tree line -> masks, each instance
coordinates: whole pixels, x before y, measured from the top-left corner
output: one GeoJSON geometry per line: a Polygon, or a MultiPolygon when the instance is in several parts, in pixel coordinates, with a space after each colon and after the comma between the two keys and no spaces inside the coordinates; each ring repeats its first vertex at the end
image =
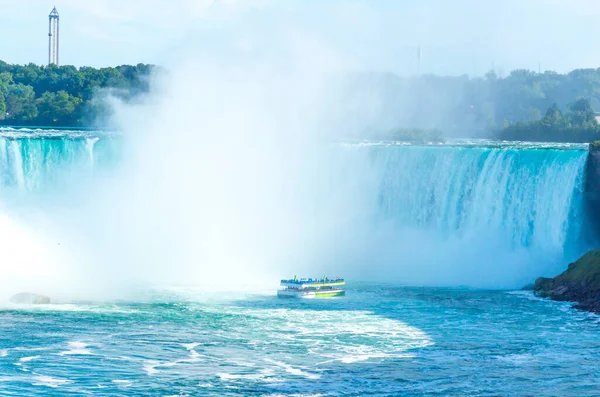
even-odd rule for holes
{"type": "Polygon", "coordinates": [[[552,141],[566,142],[592,142],[600,139],[600,125],[597,120],[589,100],[585,98],[581,98],[574,102],[564,114],[556,103],[550,106],[543,117],[539,120],[524,122],[519,121],[506,127],[498,132],[497,137],[504,140],[552,141]]]}
{"type": "Polygon", "coordinates": [[[548,71],[540,73],[527,70],[514,70],[504,77],[492,71],[481,77],[424,75],[417,77],[404,77],[384,73],[357,76],[355,83],[348,96],[355,101],[362,96],[367,104],[376,104],[379,112],[372,116],[373,123],[385,120],[384,130],[393,131],[398,128],[429,130],[441,130],[445,136],[468,137],[494,137],[500,139],[509,138],[527,140],[587,141],[592,137],[600,139],[597,129],[592,120],[582,123],[571,114],[573,105],[584,98],[589,106],[589,117],[595,111],[600,111],[600,68],[594,69],[577,69],[565,74],[548,71]],[[538,127],[547,113],[556,112],[556,108],[561,112],[562,124],[552,129],[538,127]]]}
{"type": "MultiPolygon", "coordinates": [[[[525,70],[514,70],[504,77],[492,71],[481,77],[424,75],[416,77],[403,77],[390,73],[365,73],[355,76],[350,89],[345,95],[346,102],[358,104],[355,111],[360,112],[367,108],[373,123],[397,136],[420,137],[419,131],[429,131],[427,139],[439,140],[439,136],[491,136],[501,139],[577,141],[600,140],[600,131],[593,115],[595,111],[600,111],[600,68],[594,69],[577,69],[565,74],[548,71],[541,73],[525,70]],[[378,104],[380,113],[373,112],[373,103],[378,104]]],[[[105,89],[126,101],[150,90],[149,75],[157,66],[143,64],[101,68],[64,66],[13,65],[0,61],[0,125],[67,126],[91,126],[93,122],[106,116],[109,110],[99,94],[105,89]]]]}
{"type": "Polygon", "coordinates": [[[101,68],[48,65],[50,66],[39,66],[32,63],[25,65],[15,65],[0,61],[0,124],[19,126],[67,126],[71,127],[88,126],[100,116],[107,112],[107,108],[97,95],[101,89],[110,89],[113,94],[124,100],[129,100],[149,90],[149,75],[155,66],[143,64],[101,68]]]}

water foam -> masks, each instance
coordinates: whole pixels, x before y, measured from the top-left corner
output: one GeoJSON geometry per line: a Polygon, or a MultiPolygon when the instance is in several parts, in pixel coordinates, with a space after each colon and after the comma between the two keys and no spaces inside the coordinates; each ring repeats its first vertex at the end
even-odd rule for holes
{"type": "Polygon", "coordinates": [[[37,355],[35,356],[31,356],[23,357],[19,359],[19,363],[25,363],[36,360],[41,358],[41,356],[37,355]]]}
{"type": "Polygon", "coordinates": [[[72,342],[68,342],[68,345],[69,349],[65,351],[59,353],[59,355],[93,355],[93,353],[87,348],[88,344],[78,341],[74,341],[72,342]]]}
{"type": "MultiPolygon", "coordinates": [[[[6,216],[0,212],[0,229],[22,246],[12,257],[27,263],[30,269],[25,276],[25,266],[5,266],[2,271],[44,284],[51,277],[55,286],[70,284],[69,290],[91,290],[79,282],[66,282],[94,275],[100,285],[141,282],[167,283],[190,282],[212,290],[272,288],[279,276],[301,270],[314,275],[324,272],[355,278],[392,280],[406,284],[466,284],[483,287],[517,287],[540,275],[554,273],[586,248],[581,244],[586,214],[582,202],[582,189],[587,152],[578,146],[537,145],[480,143],[419,146],[390,143],[345,143],[311,151],[318,177],[310,179],[293,164],[298,179],[285,174],[285,196],[279,191],[262,203],[263,195],[234,203],[229,193],[242,197],[248,189],[268,188],[263,176],[253,177],[231,192],[225,186],[239,180],[237,165],[226,175],[213,175],[205,182],[217,189],[211,204],[225,201],[242,207],[230,214],[230,205],[198,207],[205,200],[194,187],[183,188],[177,195],[182,208],[193,207],[192,212],[175,210],[170,197],[129,206],[130,198],[120,195],[138,188],[121,191],[114,199],[97,202],[84,193],[91,186],[114,192],[113,184],[85,185],[86,171],[97,170],[127,146],[114,146],[110,137],[9,139],[0,137],[0,205],[5,198],[6,216]],[[47,191],[66,184],[56,182],[79,166],[76,186],[59,192],[64,200],[72,194],[80,200],[68,209],[60,201],[48,200],[47,191]],[[210,254],[215,259],[241,240],[245,249],[217,266],[208,266],[210,254]],[[40,197],[24,209],[6,194],[14,191],[24,198],[40,197]],[[166,252],[174,254],[170,260],[163,256],[166,252]],[[247,214],[269,214],[267,218],[247,214]],[[84,235],[78,232],[83,228],[90,231],[84,235]],[[297,198],[286,195],[298,191],[297,198]]],[[[171,185],[190,184],[175,174],[183,163],[166,173],[158,168],[152,172],[171,185]]],[[[248,171],[265,173],[268,162],[248,171]]],[[[189,157],[196,148],[189,147],[189,157]]]]}
{"type": "Polygon", "coordinates": [[[368,156],[368,161],[357,161],[361,168],[368,167],[372,172],[354,193],[352,197],[363,197],[363,208],[369,215],[362,222],[367,228],[362,242],[354,250],[354,265],[345,273],[368,278],[379,275],[388,280],[397,279],[406,284],[437,284],[503,288],[518,287],[541,275],[553,273],[564,267],[564,263],[578,256],[587,248],[585,241],[585,211],[582,192],[587,151],[539,148],[491,147],[448,146],[376,146],[365,149],[359,146],[349,147],[353,157],[368,156]]]}
{"type": "Polygon", "coordinates": [[[73,381],[68,379],[63,379],[50,376],[42,375],[34,377],[32,384],[38,386],[45,386],[53,388],[57,388],[63,385],[73,383],[73,381]]]}

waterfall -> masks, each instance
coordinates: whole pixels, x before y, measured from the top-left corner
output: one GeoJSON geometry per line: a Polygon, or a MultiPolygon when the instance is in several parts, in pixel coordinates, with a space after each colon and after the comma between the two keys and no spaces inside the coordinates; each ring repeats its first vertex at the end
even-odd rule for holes
{"type": "Polygon", "coordinates": [[[88,151],[89,161],[90,167],[94,169],[94,147],[96,143],[99,139],[98,137],[95,137],[91,138],[87,138],[86,141],[86,147],[88,151]]]}
{"type": "Polygon", "coordinates": [[[13,171],[14,178],[20,190],[25,188],[25,179],[23,167],[23,160],[20,148],[19,141],[15,140],[11,140],[9,144],[10,152],[12,157],[10,161],[13,171]]]}
{"type": "Polygon", "coordinates": [[[224,174],[219,167],[236,158],[230,157],[199,173],[186,162],[170,164],[166,174],[163,167],[136,169],[141,174],[121,180],[121,170],[113,166],[127,157],[122,143],[106,136],[68,136],[56,137],[0,137],[0,203],[9,210],[29,198],[28,204],[53,217],[63,216],[56,224],[80,231],[83,224],[96,233],[90,248],[102,241],[102,253],[109,253],[118,245],[123,251],[101,261],[118,265],[120,256],[142,264],[161,254],[163,262],[175,252],[181,252],[180,262],[201,263],[204,257],[219,262],[224,252],[239,255],[231,263],[253,256],[250,267],[266,263],[278,272],[297,271],[320,272],[324,267],[350,278],[385,280],[411,285],[471,285],[483,287],[516,287],[532,281],[537,276],[555,274],[595,243],[587,233],[583,191],[587,151],[581,148],[531,147],[517,144],[510,147],[470,146],[333,145],[322,157],[305,157],[306,168],[292,169],[296,174],[269,174],[265,168],[238,176],[249,165],[240,163],[224,174]],[[90,191],[92,178],[111,182],[109,190],[100,185],[90,191]],[[151,240],[156,250],[142,259],[137,258],[151,240]],[[19,193],[17,199],[8,204],[10,191],[19,193]]]}
{"type": "Polygon", "coordinates": [[[374,217],[366,252],[361,259],[383,267],[408,283],[459,283],[495,286],[512,286],[530,281],[537,276],[556,273],[585,250],[591,236],[586,236],[583,188],[587,151],[544,148],[518,148],[436,146],[376,146],[358,149],[368,153],[378,196],[372,198],[374,217]]]}
{"type": "Polygon", "coordinates": [[[503,239],[515,248],[526,247],[561,250],[569,243],[569,238],[576,239],[581,228],[581,193],[587,152],[579,150],[474,148],[449,147],[389,147],[376,149],[373,153],[375,167],[379,170],[380,186],[380,216],[393,221],[398,227],[410,227],[427,230],[435,230],[443,238],[454,237],[468,238],[486,234],[495,234],[495,238],[503,239]]]}
{"type": "MultiPolygon", "coordinates": [[[[97,153],[97,143],[102,139],[98,137],[63,136],[59,137],[12,137],[0,136],[0,190],[16,190],[22,193],[32,193],[56,189],[69,178],[86,178],[91,176],[87,170],[95,168],[99,162],[106,167],[110,163],[116,149],[112,144],[103,145],[99,157],[97,153]]],[[[111,140],[107,137],[102,140],[111,140]]]]}

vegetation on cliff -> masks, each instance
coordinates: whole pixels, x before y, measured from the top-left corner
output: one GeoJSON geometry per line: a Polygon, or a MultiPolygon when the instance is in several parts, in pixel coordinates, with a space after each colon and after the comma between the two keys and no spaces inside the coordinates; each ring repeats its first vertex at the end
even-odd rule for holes
{"type": "Polygon", "coordinates": [[[504,140],[552,141],[585,142],[591,142],[600,139],[600,125],[596,119],[595,114],[588,99],[583,98],[574,102],[569,108],[569,112],[563,114],[557,104],[553,104],[546,112],[544,116],[541,120],[524,123],[520,122],[510,125],[500,132],[497,137],[504,140]]]}
{"type": "Polygon", "coordinates": [[[102,90],[110,90],[111,94],[128,101],[139,94],[149,90],[148,76],[153,67],[149,65],[141,64],[134,66],[127,65],[97,69],[89,67],[59,66],[51,65],[43,67],[34,64],[22,65],[13,65],[0,61],[0,124],[26,126],[30,125],[43,126],[81,126],[88,125],[99,116],[107,112],[106,104],[97,98],[102,90]]]}
{"type": "MultiPolygon", "coordinates": [[[[564,74],[548,71],[541,73],[525,70],[515,70],[504,76],[489,71],[484,77],[423,75],[416,77],[403,77],[390,73],[365,73],[355,76],[353,88],[347,95],[349,102],[377,104],[382,113],[374,115],[374,121],[388,120],[388,127],[408,127],[393,133],[401,138],[405,136],[414,141],[437,141],[443,131],[444,135],[495,136],[500,139],[523,140],[586,141],[600,140],[600,133],[593,111],[600,111],[600,69],[580,69],[564,74]]],[[[148,76],[155,66],[143,64],[101,68],[64,66],[13,65],[0,61],[0,124],[10,125],[67,126],[86,126],[109,111],[100,94],[107,90],[126,101],[149,90],[148,76]]],[[[366,111],[358,105],[356,112],[366,111]]]]}
{"type": "Polygon", "coordinates": [[[549,109],[558,110],[565,119],[579,99],[586,99],[593,111],[600,112],[600,68],[594,69],[578,69],[565,74],[548,71],[540,73],[527,70],[515,70],[506,75],[489,72],[484,77],[423,75],[418,77],[403,77],[392,74],[367,74],[356,77],[356,91],[347,95],[350,99],[363,97],[368,104],[376,103],[381,109],[379,119],[392,119],[398,126],[423,129],[441,129],[445,136],[495,137],[500,138],[516,133],[520,134],[517,139],[526,140],[587,141],[600,139],[600,135],[590,129],[583,131],[571,121],[564,119],[545,137],[549,129],[539,130],[534,123],[542,120],[549,109]]]}
{"type": "Polygon", "coordinates": [[[534,293],[538,296],[560,301],[566,301],[577,302],[575,307],[579,309],[600,313],[600,250],[594,250],[587,253],[575,262],[570,264],[565,272],[553,278],[538,278],[534,284],[534,293]]]}

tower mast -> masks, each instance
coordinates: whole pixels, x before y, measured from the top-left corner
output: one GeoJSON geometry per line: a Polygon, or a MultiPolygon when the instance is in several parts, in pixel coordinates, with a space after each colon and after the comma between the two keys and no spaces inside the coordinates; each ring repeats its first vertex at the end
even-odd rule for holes
{"type": "Polygon", "coordinates": [[[48,65],[52,64],[59,65],[59,14],[55,6],[49,14],[49,30],[48,35],[49,39],[48,54],[48,65]]]}

